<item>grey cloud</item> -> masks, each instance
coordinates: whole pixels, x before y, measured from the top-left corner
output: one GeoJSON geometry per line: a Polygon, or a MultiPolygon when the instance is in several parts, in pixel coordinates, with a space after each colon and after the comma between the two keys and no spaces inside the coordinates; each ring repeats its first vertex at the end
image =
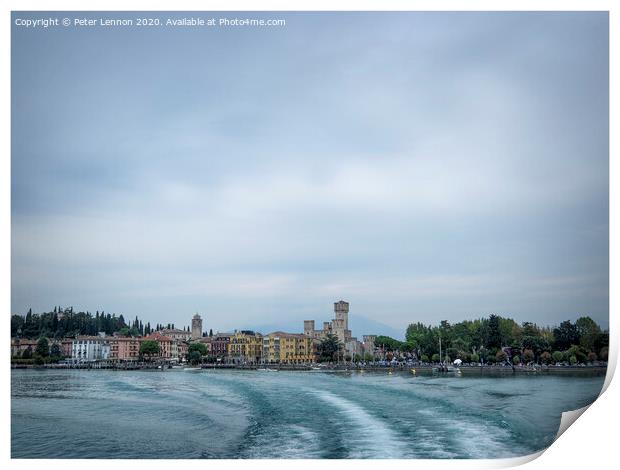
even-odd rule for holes
{"type": "Polygon", "coordinates": [[[496,312],[545,324],[587,313],[606,325],[608,314],[608,15],[600,13],[341,14],[286,14],[286,30],[124,32],[115,36],[103,30],[54,32],[13,30],[12,310],[43,309],[62,304],[142,314],[153,321],[180,323],[197,309],[221,329],[311,314],[337,298],[348,298],[359,314],[402,329],[409,321],[454,320],[496,312]]]}

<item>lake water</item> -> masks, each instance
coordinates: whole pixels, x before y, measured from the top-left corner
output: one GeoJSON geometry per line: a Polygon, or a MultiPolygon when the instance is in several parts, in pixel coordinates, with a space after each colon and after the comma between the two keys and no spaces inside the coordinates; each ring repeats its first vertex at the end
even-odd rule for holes
{"type": "Polygon", "coordinates": [[[13,458],[487,458],[520,456],[532,453],[550,445],[558,429],[562,411],[580,408],[595,400],[603,384],[604,377],[527,376],[479,377],[389,375],[378,373],[268,372],[231,370],[175,371],[35,370],[12,370],[11,445],[13,458]]]}

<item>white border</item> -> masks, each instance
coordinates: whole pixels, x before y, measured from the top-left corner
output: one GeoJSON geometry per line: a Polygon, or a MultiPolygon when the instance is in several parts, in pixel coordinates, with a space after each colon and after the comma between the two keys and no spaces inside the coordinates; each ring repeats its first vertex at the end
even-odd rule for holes
{"type": "Polygon", "coordinates": [[[189,0],[140,2],[136,0],[117,0],[80,2],[75,0],[31,1],[5,0],[0,7],[3,13],[0,27],[2,42],[0,53],[3,106],[1,136],[2,154],[0,161],[0,302],[5,312],[5,360],[0,361],[3,370],[2,403],[3,420],[0,443],[1,455],[6,464],[21,468],[40,466],[55,468],[104,468],[111,465],[124,467],[162,469],[181,465],[194,468],[215,465],[230,468],[263,466],[278,469],[287,467],[306,468],[317,465],[343,468],[370,469],[383,464],[390,467],[453,468],[465,469],[494,468],[520,465],[540,456],[528,464],[528,468],[580,468],[607,468],[613,465],[617,442],[613,429],[618,414],[616,410],[620,394],[618,380],[610,381],[618,359],[617,298],[613,293],[620,287],[617,280],[618,252],[612,240],[618,240],[618,189],[612,184],[618,182],[617,142],[618,128],[617,123],[618,95],[613,85],[618,83],[618,21],[619,2],[612,0],[504,0],[383,0],[360,0],[356,1],[336,0],[300,0],[296,1],[270,0],[255,1],[247,0],[189,0]],[[346,460],[297,461],[285,460],[245,461],[159,461],[45,460],[10,460],[10,369],[8,359],[10,296],[10,58],[10,10],[141,10],[164,11],[203,10],[208,11],[237,10],[254,11],[371,10],[427,10],[439,11],[488,10],[501,11],[602,10],[610,12],[610,271],[610,368],[605,384],[606,390],[573,425],[547,451],[532,456],[514,459],[441,461],[433,460],[394,460],[387,462],[346,460]]]}

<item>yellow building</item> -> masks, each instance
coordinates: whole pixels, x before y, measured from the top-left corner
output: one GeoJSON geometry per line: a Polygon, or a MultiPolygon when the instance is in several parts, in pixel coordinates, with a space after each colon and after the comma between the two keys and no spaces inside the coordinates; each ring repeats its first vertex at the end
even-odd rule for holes
{"type": "Polygon", "coordinates": [[[256,363],[261,361],[263,345],[262,340],[262,336],[249,331],[241,331],[233,334],[227,346],[227,353],[230,360],[235,363],[256,363]]]}
{"type": "Polygon", "coordinates": [[[304,363],[315,362],[316,358],[315,340],[302,334],[283,333],[278,331],[269,334],[263,337],[263,349],[262,354],[264,363],[304,363]]]}

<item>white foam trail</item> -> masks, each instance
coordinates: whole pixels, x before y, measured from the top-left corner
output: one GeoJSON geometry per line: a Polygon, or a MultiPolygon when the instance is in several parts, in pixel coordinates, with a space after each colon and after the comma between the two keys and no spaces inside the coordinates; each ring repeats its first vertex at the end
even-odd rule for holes
{"type": "Polygon", "coordinates": [[[300,459],[301,458],[321,458],[322,449],[319,434],[303,426],[293,424],[291,425],[280,426],[275,430],[267,434],[262,434],[259,441],[249,452],[248,458],[300,459]]]}
{"type": "Polygon", "coordinates": [[[349,451],[349,457],[354,458],[404,458],[406,450],[401,439],[384,421],[371,415],[360,406],[339,396],[323,391],[314,391],[314,395],[338,410],[344,418],[342,422],[342,434],[344,443],[349,451]]]}

